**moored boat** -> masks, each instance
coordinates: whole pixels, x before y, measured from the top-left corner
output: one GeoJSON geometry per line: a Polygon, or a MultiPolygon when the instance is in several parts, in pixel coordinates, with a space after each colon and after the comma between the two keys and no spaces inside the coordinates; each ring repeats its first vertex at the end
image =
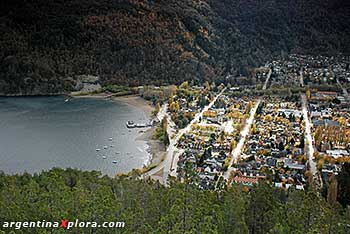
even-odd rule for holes
{"type": "Polygon", "coordinates": [[[134,122],[132,121],[127,121],[126,124],[127,128],[135,128],[136,126],[134,122]]]}

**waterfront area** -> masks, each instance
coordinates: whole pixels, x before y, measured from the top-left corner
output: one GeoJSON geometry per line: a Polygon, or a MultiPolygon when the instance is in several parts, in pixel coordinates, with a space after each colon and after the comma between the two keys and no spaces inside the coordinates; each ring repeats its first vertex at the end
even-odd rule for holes
{"type": "MultiPolygon", "coordinates": [[[[123,110],[114,110],[110,113],[117,112],[119,116],[106,126],[104,136],[107,142],[89,144],[89,155],[99,158],[95,166],[87,167],[76,164],[64,165],[54,160],[51,166],[76,167],[84,169],[108,170],[107,174],[135,172],[143,178],[152,178],[166,184],[169,177],[192,183],[202,189],[214,190],[237,186],[250,187],[262,181],[269,181],[276,187],[284,189],[292,188],[303,190],[312,180],[319,186],[327,185],[332,175],[337,175],[341,170],[343,163],[350,161],[350,122],[349,97],[348,93],[350,86],[349,62],[347,57],[332,57],[291,55],[285,58],[267,62],[265,66],[253,69],[249,77],[227,75],[225,83],[208,83],[199,84],[186,81],[179,85],[161,86],[141,86],[131,89],[111,85],[112,90],[132,90],[133,94],[121,96],[108,92],[81,95],[71,98],[60,100],[59,108],[79,102],[103,102],[109,105],[121,105],[123,110]],[[127,146],[130,140],[130,145],[141,144],[136,147],[127,146]],[[131,115],[127,114],[130,109],[134,110],[131,115]]],[[[88,147],[78,145],[67,147],[81,152],[88,147]]],[[[99,122],[103,112],[96,110],[93,118],[99,122]]],[[[41,160],[36,164],[40,165],[45,161],[41,160]]],[[[68,159],[73,159],[71,152],[68,159]]]]}
{"type": "MultiPolygon", "coordinates": [[[[267,221],[274,225],[273,217],[289,224],[294,234],[296,220],[306,214],[316,222],[324,224],[326,220],[335,220],[336,233],[348,233],[348,216],[337,214],[340,204],[346,204],[345,190],[348,176],[346,167],[350,161],[350,107],[348,94],[349,82],[349,61],[345,62],[340,58],[324,65],[310,65],[313,57],[292,55],[283,59],[267,62],[265,66],[253,69],[249,77],[227,75],[225,82],[197,83],[186,81],[178,85],[154,86],[140,86],[130,95],[116,97],[114,93],[105,92],[69,97],[38,97],[6,98],[0,99],[2,109],[0,116],[4,121],[0,125],[1,133],[5,133],[7,137],[1,136],[0,148],[7,156],[0,163],[6,174],[21,174],[11,175],[0,174],[12,186],[4,186],[4,193],[21,202],[34,194],[51,193],[52,198],[62,193],[62,199],[73,196],[69,201],[80,211],[87,203],[75,197],[91,197],[91,204],[96,204],[96,210],[107,207],[112,214],[124,204],[131,204],[123,208],[123,212],[150,212],[159,215],[160,220],[170,212],[174,217],[194,209],[211,213],[214,206],[216,215],[228,209],[230,214],[221,217],[231,219],[231,211],[235,212],[235,217],[252,218],[252,223],[267,214],[266,207],[273,212],[267,221]],[[80,170],[56,168],[52,167],[75,168],[80,170]],[[261,215],[252,215],[258,209],[261,215]],[[288,215],[280,217],[281,211],[288,215]]],[[[17,204],[10,203],[11,211],[17,209],[17,204]]],[[[48,206],[34,201],[42,207],[46,211],[48,206]]],[[[330,61],[323,57],[316,61],[330,61]]],[[[6,210],[8,205],[4,204],[2,210],[6,210]]],[[[46,213],[51,216],[51,209],[46,213]]]]}
{"type": "Polygon", "coordinates": [[[341,55],[334,57],[291,55],[285,58],[267,62],[265,66],[254,70],[251,74],[252,83],[238,84],[246,78],[229,76],[226,78],[233,81],[228,85],[205,84],[201,87],[183,84],[163,103],[167,108],[167,123],[166,127],[170,140],[166,157],[163,162],[144,175],[166,183],[168,176],[194,184],[201,189],[217,190],[227,187],[243,186],[248,188],[262,181],[269,181],[276,187],[284,189],[294,188],[301,191],[312,182],[317,186],[321,187],[330,183],[330,178],[340,172],[344,162],[350,162],[350,105],[348,92],[350,87],[349,58],[341,55]],[[199,94],[196,90],[202,90],[199,94]]]}
{"type": "Polygon", "coordinates": [[[350,234],[350,0],[273,0],[255,1],[233,0],[222,1],[184,0],[153,1],[117,0],[54,0],[44,1],[3,0],[1,4],[0,43],[0,234],[278,234],[350,234]]]}

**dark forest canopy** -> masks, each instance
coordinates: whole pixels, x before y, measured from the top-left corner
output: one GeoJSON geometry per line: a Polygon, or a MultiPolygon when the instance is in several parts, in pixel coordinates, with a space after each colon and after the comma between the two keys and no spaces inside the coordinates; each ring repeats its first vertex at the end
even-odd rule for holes
{"type": "Polygon", "coordinates": [[[0,4],[0,94],[33,94],[58,93],[72,90],[77,82],[76,76],[84,74],[98,75],[104,84],[139,85],[152,83],[157,85],[179,83],[185,80],[209,80],[218,79],[228,73],[235,75],[245,74],[250,67],[260,65],[273,56],[290,53],[316,53],[329,54],[350,52],[350,3],[345,0],[266,0],[262,1],[250,0],[190,0],[147,0],[143,1],[131,0],[3,0],[0,4]]]}
{"type": "MultiPolygon", "coordinates": [[[[26,174],[18,176],[8,176],[0,173],[0,222],[23,221],[47,221],[58,222],[63,218],[68,220],[93,221],[100,223],[107,221],[125,221],[125,228],[119,229],[99,229],[87,228],[66,230],[49,228],[12,230],[16,233],[111,233],[171,233],[175,234],[194,233],[235,233],[239,234],[250,233],[258,234],[273,233],[331,233],[342,234],[349,233],[350,217],[349,211],[336,204],[331,206],[326,200],[312,190],[306,191],[288,190],[287,192],[270,186],[269,184],[261,183],[249,192],[244,192],[238,187],[224,191],[201,191],[189,184],[172,182],[170,187],[165,187],[155,182],[124,178],[101,177],[99,172],[85,172],[69,169],[55,169],[33,175],[26,174]]],[[[0,233],[11,233],[8,229],[0,228],[0,233]]]]}

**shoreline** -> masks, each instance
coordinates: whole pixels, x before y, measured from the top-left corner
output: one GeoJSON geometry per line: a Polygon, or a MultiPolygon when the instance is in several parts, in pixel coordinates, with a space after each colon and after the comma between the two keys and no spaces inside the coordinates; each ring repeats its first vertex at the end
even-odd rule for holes
{"type": "Polygon", "coordinates": [[[45,94],[0,94],[0,97],[3,98],[20,97],[42,97],[59,96],[66,96],[69,94],[65,93],[49,93],[45,94]]]}
{"type": "Polygon", "coordinates": [[[150,159],[148,160],[148,164],[143,168],[151,169],[151,168],[156,166],[163,161],[164,158],[166,154],[166,146],[158,140],[154,140],[153,137],[156,127],[151,127],[143,132],[143,133],[136,138],[136,141],[145,141],[148,146],[147,151],[150,155],[150,159]]]}
{"type": "MultiPolygon", "coordinates": [[[[113,100],[111,101],[119,102],[138,109],[144,112],[147,118],[151,119],[154,117],[153,110],[154,112],[154,107],[151,102],[144,99],[138,94],[132,94],[122,95],[118,96],[117,94],[107,92],[78,94],[73,92],[73,93],[52,94],[36,95],[16,95],[18,94],[2,96],[4,95],[0,95],[0,97],[6,98],[7,97],[35,97],[58,96],[64,96],[70,99],[80,99],[84,98],[113,100]]],[[[127,174],[134,170],[139,170],[143,173],[146,172],[156,166],[164,159],[166,152],[166,146],[157,140],[153,139],[153,136],[157,126],[153,126],[147,128],[141,129],[140,128],[136,136],[135,141],[143,141],[146,143],[147,147],[146,151],[148,155],[148,159],[144,163],[144,164],[131,170],[131,171],[124,173],[127,174]]]]}
{"type": "MultiPolygon", "coordinates": [[[[151,168],[157,165],[164,159],[166,152],[166,146],[159,141],[152,139],[157,126],[155,126],[146,129],[136,137],[135,141],[145,141],[148,147],[147,152],[150,156],[150,157],[147,163],[141,170],[151,168]]],[[[153,118],[153,112],[154,108],[149,101],[144,99],[138,95],[127,95],[123,96],[113,97],[112,100],[122,102],[126,104],[137,108],[143,111],[149,118],[153,118]]]]}
{"type": "MultiPolygon", "coordinates": [[[[134,168],[137,169],[142,170],[151,168],[157,165],[164,159],[166,152],[166,146],[157,140],[152,139],[157,126],[152,126],[154,127],[144,129],[140,129],[140,131],[135,139],[137,141],[145,141],[148,147],[146,151],[149,155],[149,158],[145,164],[140,168],[134,168]]],[[[138,95],[134,94],[119,96],[115,96],[111,93],[99,93],[97,94],[75,95],[70,95],[70,97],[75,98],[89,98],[106,99],[110,99],[114,101],[121,102],[127,105],[137,108],[141,110],[145,113],[148,118],[153,118],[153,112],[154,108],[150,102],[144,99],[138,95]]]]}
{"type": "Polygon", "coordinates": [[[112,93],[108,93],[102,92],[104,93],[90,94],[84,94],[80,95],[70,94],[69,97],[74,98],[85,98],[106,99],[110,99],[114,101],[117,101],[122,102],[126,104],[140,109],[150,118],[152,117],[152,113],[154,109],[154,108],[149,101],[147,101],[138,95],[137,94],[133,94],[118,96],[113,96],[116,95],[112,93]]]}
{"type": "MultiPolygon", "coordinates": [[[[164,158],[166,153],[166,146],[158,140],[153,140],[153,136],[157,126],[155,126],[146,129],[136,137],[135,141],[145,141],[148,146],[147,151],[150,157],[147,163],[141,170],[146,169],[146,170],[158,165],[164,158]]],[[[147,117],[152,118],[154,109],[150,102],[144,99],[138,95],[127,95],[123,96],[112,97],[112,100],[122,102],[126,104],[137,108],[143,111],[147,116],[147,117]]]]}
{"type": "Polygon", "coordinates": [[[111,97],[112,100],[121,102],[127,104],[127,105],[135,107],[142,110],[147,116],[149,119],[150,117],[151,119],[154,108],[149,101],[147,101],[138,95],[134,94],[136,95],[129,95],[121,96],[111,97]]]}
{"type": "Polygon", "coordinates": [[[114,94],[110,93],[103,92],[101,93],[87,93],[85,94],[72,92],[67,95],[68,96],[72,98],[88,98],[105,99],[109,98],[114,94]]]}
{"type": "MultiPolygon", "coordinates": [[[[6,95],[7,96],[0,95],[0,97],[4,98],[19,97],[39,97],[60,96],[64,96],[69,99],[80,99],[84,98],[99,99],[104,99],[122,103],[140,110],[150,119],[154,118],[154,107],[151,102],[144,99],[138,94],[132,94],[120,95],[108,92],[92,93],[78,93],[71,93],[54,94],[32,95],[24,95],[20,94],[6,95]]],[[[125,173],[126,174],[130,173],[133,170],[138,170],[144,173],[148,171],[162,162],[165,157],[166,151],[166,146],[158,140],[153,139],[153,136],[157,127],[158,126],[154,126],[146,128],[139,129],[134,141],[144,141],[148,147],[145,151],[148,155],[147,160],[141,165],[125,173]]]]}

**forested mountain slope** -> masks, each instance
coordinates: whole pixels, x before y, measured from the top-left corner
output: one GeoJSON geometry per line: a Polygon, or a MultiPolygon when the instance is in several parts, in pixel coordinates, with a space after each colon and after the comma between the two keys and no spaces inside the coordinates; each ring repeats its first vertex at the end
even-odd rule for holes
{"type": "Polygon", "coordinates": [[[31,233],[94,233],[99,234],[106,233],[122,233],[129,234],[170,233],[177,234],[190,233],[245,234],[252,233],[256,234],[275,233],[291,234],[298,233],[331,233],[342,234],[349,233],[349,212],[337,205],[331,206],[314,191],[284,191],[263,183],[256,186],[248,193],[238,188],[225,191],[201,191],[191,185],[184,183],[172,183],[169,188],[150,181],[142,181],[134,179],[101,177],[98,172],[83,172],[72,170],[53,169],[33,176],[26,174],[19,176],[7,176],[0,173],[0,218],[1,222],[0,233],[14,233],[18,234],[31,233]],[[66,231],[59,228],[24,228],[17,230],[2,227],[4,222],[19,221],[43,221],[60,222],[61,218],[72,222],[76,220],[101,224],[105,222],[120,221],[125,222],[125,228],[116,229],[110,228],[74,228],[66,231]]]}
{"type": "Polygon", "coordinates": [[[179,83],[184,80],[209,80],[218,79],[229,72],[233,74],[245,74],[250,67],[263,64],[270,56],[292,52],[303,53],[350,53],[350,11],[349,2],[345,0],[280,0],[223,0],[219,1],[213,0],[75,0],[3,0],[0,4],[0,94],[37,94],[56,93],[73,90],[76,84],[78,75],[88,74],[100,76],[102,84],[111,83],[130,85],[179,83]]]}

